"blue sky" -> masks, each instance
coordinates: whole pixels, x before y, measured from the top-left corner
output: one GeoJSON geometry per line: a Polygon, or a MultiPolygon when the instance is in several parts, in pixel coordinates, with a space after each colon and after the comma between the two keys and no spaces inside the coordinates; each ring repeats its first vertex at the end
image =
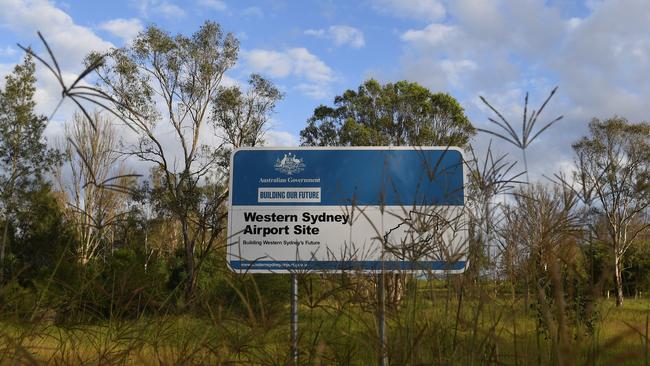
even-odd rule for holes
{"type": "MultiPolygon", "coordinates": [[[[150,23],[174,33],[192,34],[206,19],[216,21],[239,38],[241,47],[238,64],[228,73],[229,82],[244,82],[251,72],[258,72],[272,79],[286,95],[279,105],[267,137],[268,143],[274,145],[298,145],[298,134],[316,105],[331,103],[333,97],[371,77],[385,82],[405,79],[418,82],[434,91],[448,92],[459,100],[475,126],[486,127],[489,114],[478,98],[482,94],[513,120],[520,122],[524,93],[530,90],[533,107],[537,107],[555,84],[561,89],[545,115],[549,119],[561,114],[566,118],[531,148],[530,161],[536,174],[568,169],[572,158],[570,144],[584,134],[587,122],[593,117],[605,118],[620,115],[635,121],[649,119],[646,106],[650,95],[650,0],[585,1],[559,0],[374,0],[350,1],[257,1],[207,0],[186,1],[160,0],[91,1],[34,1],[0,0],[0,75],[5,75],[22,56],[15,43],[39,45],[36,30],[42,31],[62,60],[63,69],[70,77],[80,69],[81,58],[90,51],[122,46],[150,23]]],[[[38,101],[40,111],[49,115],[57,101],[56,84],[40,69],[38,101]]],[[[68,104],[56,114],[48,133],[55,137],[74,109],[68,104]]],[[[507,145],[497,144],[499,151],[511,153],[515,159],[520,155],[507,145]]],[[[479,136],[474,143],[480,149],[487,144],[488,136],[479,136]]]]}

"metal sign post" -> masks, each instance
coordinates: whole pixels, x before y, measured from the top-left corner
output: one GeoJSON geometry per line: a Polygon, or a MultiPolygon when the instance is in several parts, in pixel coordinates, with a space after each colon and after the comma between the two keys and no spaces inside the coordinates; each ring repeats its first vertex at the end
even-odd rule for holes
{"type": "Polygon", "coordinates": [[[291,275],[291,346],[292,356],[294,365],[298,366],[298,283],[297,276],[294,272],[291,275]]]}
{"type": "Polygon", "coordinates": [[[379,349],[380,351],[379,366],[388,366],[388,359],[386,343],[385,324],[385,283],[384,278],[385,274],[383,270],[378,276],[377,286],[378,308],[378,333],[380,345],[379,349]]]}

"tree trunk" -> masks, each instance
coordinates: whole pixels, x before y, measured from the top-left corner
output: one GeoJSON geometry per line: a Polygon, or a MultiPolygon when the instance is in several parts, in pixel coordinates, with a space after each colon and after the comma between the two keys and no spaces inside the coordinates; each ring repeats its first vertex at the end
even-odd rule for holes
{"type": "Polygon", "coordinates": [[[404,274],[398,273],[390,273],[385,276],[385,290],[388,296],[386,298],[386,303],[391,307],[395,309],[399,308],[404,292],[404,286],[405,278],[404,274]]]}
{"type": "Polygon", "coordinates": [[[190,237],[189,229],[190,230],[188,222],[185,220],[181,220],[183,240],[183,242],[185,249],[185,259],[187,275],[186,289],[186,297],[189,299],[194,292],[195,280],[195,274],[194,251],[194,247],[190,237]]]}
{"type": "Polygon", "coordinates": [[[2,241],[0,244],[0,282],[2,282],[4,278],[4,268],[5,256],[6,246],[8,239],[8,229],[9,225],[7,219],[5,219],[3,227],[3,234],[2,241]]]}
{"type": "Polygon", "coordinates": [[[622,306],[623,302],[623,285],[621,271],[621,259],[619,255],[615,253],[614,258],[615,256],[615,271],[616,293],[616,306],[618,307],[622,306]]]}

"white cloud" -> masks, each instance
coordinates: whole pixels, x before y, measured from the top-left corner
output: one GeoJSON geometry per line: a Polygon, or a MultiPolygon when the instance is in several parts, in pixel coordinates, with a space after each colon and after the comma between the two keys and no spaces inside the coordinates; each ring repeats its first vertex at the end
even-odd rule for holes
{"type": "Polygon", "coordinates": [[[430,46],[437,46],[450,40],[456,30],[455,27],[442,24],[433,23],[420,30],[414,30],[412,29],[405,32],[401,36],[402,40],[419,44],[424,44],[430,46]]]}
{"type": "MultiPolygon", "coordinates": [[[[31,40],[31,45],[38,54],[43,54],[44,50],[36,35],[37,30],[41,31],[54,53],[61,68],[64,81],[69,84],[75,79],[82,68],[84,58],[91,51],[104,51],[114,46],[98,36],[90,29],[79,25],[65,12],[49,1],[38,0],[27,2],[15,0],[2,0],[0,16],[0,27],[15,33],[29,36],[31,40]]],[[[35,95],[36,107],[36,112],[50,117],[61,99],[61,87],[51,72],[37,62],[36,75],[37,82],[35,95]]],[[[49,144],[53,146],[61,131],[62,121],[70,119],[76,106],[68,99],[58,109],[52,120],[48,124],[44,134],[48,139],[49,144]]],[[[10,72],[14,65],[0,65],[0,75],[10,72]]]]}
{"type": "Polygon", "coordinates": [[[382,13],[393,15],[403,18],[407,18],[428,21],[437,21],[442,19],[446,16],[446,11],[441,1],[437,0],[373,0],[373,8],[382,13]]]}
{"type": "Polygon", "coordinates": [[[16,55],[17,54],[17,50],[10,46],[7,46],[3,48],[0,48],[0,57],[11,57],[16,55]]]}
{"type": "Polygon", "coordinates": [[[310,81],[322,83],[332,82],[334,79],[334,73],[324,62],[304,48],[292,48],[287,51],[287,54],[293,62],[293,69],[295,74],[303,77],[310,81]]]}
{"type": "Polygon", "coordinates": [[[0,63],[0,88],[3,88],[5,83],[5,76],[10,73],[15,65],[16,64],[10,63],[0,63]]]}
{"type": "Polygon", "coordinates": [[[599,8],[603,2],[604,4],[605,0],[586,0],[585,2],[585,6],[592,11],[598,10],[598,6],[599,8]]]}
{"type": "Polygon", "coordinates": [[[80,68],[84,57],[91,51],[104,51],[114,46],[110,43],[100,38],[91,30],[75,23],[69,15],[48,1],[42,0],[27,2],[16,0],[4,0],[0,14],[0,24],[13,31],[34,36],[36,44],[32,46],[41,46],[36,37],[36,30],[41,31],[55,54],[60,65],[64,68],[80,68]]]}
{"type": "Polygon", "coordinates": [[[299,91],[313,99],[326,99],[330,94],[330,89],[326,88],[319,84],[307,83],[302,83],[297,85],[296,85],[295,89],[299,91]]]}
{"type": "Polygon", "coordinates": [[[475,61],[462,59],[453,61],[449,60],[440,60],[440,66],[442,70],[446,75],[451,85],[457,87],[462,85],[461,81],[465,75],[471,72],[480,69],[475,61]]]}
{"type": "MultiPolygon", "coordinates": [[[[404,46],[401,62],[402,71],[399,77],[419,82],[435,91],[449,91],[458,98],[475,125],[488,128],[487,117],[493,114],[484,108],[477,97],[482,94],[519,127],[525,91],[531,91],[530,108],[538,108],[553,86],[559,84],[559,91],[545,111],[540,122],[565,114],[565,119],[544,133],[529,149],[528,156],[532,178],[551,174],[558,169],[564,170],[572,157],[571,143],[586,133],[586,124],[592,117],[605,118],[620,114],[634,121],[647,119],[647,102],[650,98],[650,84],[643,78],[650,74],[650,32],[646,26],[650,15],[650,2],[642,0],[598,1],[590,5],[592,13],[579,17],[563,17],[559,10],[544,0],[488,0],[482,1],[456,0],[449,3],[447,16],[444,21],[434,21],[425,26],[404,30],[401,35],[404,46]]],[[[520,159],[522,153],[508,144],[497,144],[497,150],[509,153],[510,159],[520,159]]],[[[478,140],[488,140],[488,135],[482,135],[478,140]]]]}
{"type": "Polygon", "coordinates": [[[265,133],[264,139],[265,141],[264,146],[274,147],[297,146],[299,145],[298,138],[289,132],[283,131],[270,130],[265,133]]]}
{"type": "Polygon", "coordinates": [[[224,87],[242,86],[242,83],[238,80],[233,78],[226,74],[225,73],[222,77],[220,85],[224,87]]]}
{"type": "MultiPolygon", "coordinates": [[[[36,102],[35,112],[49,117],[54,111],[61,98],[61,88],[58,81],[49,70],[43,67],[37,67],[36,72],[37,87],[34,98],[36,102]]],[[[54,118],[57,119],[66,119],[71,116],[76,107],[72,101],[68,100],[60,106],[54,118]]],[[[0,87],[4,87],[5,80],[5,76],[12,72],[16,64],[0,64],[0,87]]],[[[62,71],[64,82],[69,83],[73,82],[76,78],[76,74],[66,71],[62,71]]],[[[82,82],[82,85],[87,85],[82,82]]]]}
{"type": "Polygon", "coordinates": [[[650,15],[650,2],[639,0],[627,0],[623,2],[604,1],[593,7],[595,12],[581,20],[579,26],[568,34],[560,52],[554,55],[550,63],[551,68],[556,71],[566,87],[572,101],[581,108],[582,114],[585,119],[592,117],[606,118],[617,114],[633,120],[647,119],[647,101],[650,97],[650,85],[647,81],[647,75],[650,75],[650,33],[647,26],[650,15]]]}
{"type": "Polygon", "coordinates": [[[293,71],[293,62],[287,53],[268,50],[254,49],[243,54],[244,57],[249,68],[253,69],[254,71],[264,73],[275,78],[283,78],[289,76],[293,71]]]}
{"type": "MultiPolygon", "coordinates": [[[[557,169],[566,170],[565,163],[572,159],[571,143],[586,133],[586,124],[593,116],[604,120],[617,114],[634,122],[647,119],[647,102],[650,98],[650,87],[645,78],[650,72],[650,32],[647,27],[647,21],[650,17],[650,3],[642,0],[627,0],[622,1],[602,1],[592,6],[592,13],[580,18],[563,19],[552,9],[540,2],[528,5],[529,9],[545,7],[539,11],[546,25],[539,24],[535,17],[527,15],[515,24],[510,23],[511,28],[524,30],[517,39],[510,39],[512,54],[527,66],[517,78],[511,80],[509,85],[516,85],[535,94],[532,106],[537,108],[552,86],[548,80],[546,86],[537,86],[528,82],[533,74],[555,79],[560,86],[558,94],[544,113],[544,120],[563,114],[566,118],[541,136],[539,140],[530,147],[529,162],[534,174],[550,173],[557,169]],[[523,42],[540,47],[537,51],[527,47],[519,47],[523,42]],[[556,28],[555,24],[563,24],[553,31],[558,33],[554,35],[544,32],[556,28]]],[[[521,111],[509,114],[514,121],[521,118],[521,111]]],[[[482,65],[484,74],[499,74],[482,65]]],[[[517,103],[523,106],[523,95],[517,103]]],[[[504,19],[509,22],[518,17],[504,19]]]]}
{"type": "Polygon", "coordinates": [[[185,17],[186,14],[184,10],[176,5],[168,2],[162,2],[154,9],[168,19],[181,18],[185,17]]]}
{"type": "Polygon", "coordinates": [[[304,80],[297,89],[312,97],[323,94],[330,84],[336,79],[334,73],[331,68],[324,63],[321,59],[311,53],[305,48],[292,48],[285,51],[280,51],[257,49],[242,52],[247,67],[252,71],[262,73],[274,78],[283,78],[292,77],[304,80]],[[314,93],[316,89],[320,89],[321,93],[314,93]]]}
{"type": "Polygon", "coordinates": [[[335,25],[329,27],[327,30],[323,29],[310,29],[303,32],[307,35],[314,36],[320,38],[324,38],[332,40],[336,46],[348,45],[354,48],[360,48],[365,45],[365,41],[363,32],[356,28],[344,25],[335,25]]]}
{"type": "Polygon", "coordinates": [[[571,31],[579,27],[582,22],[582,20],[581,18],[573,17],[566,22],[567,30],[570,31],[571,31]]]}
{"type": "Polygon", "coordinates": [[[523,53],[527,56],[533,56],[547,55],[549,51],[560,43],[565,31],[565,22],[561,17],[558,10],[550,6],[546,6],[545,2],[541,0],[520,1],[516,0],[487,0],[478,2],[471,0],[457,0],[450,3],[450,15],[455,21],[455,26],[460,29],[463,37],[458,46],[467,49],[478,46],[483,50],[492,49],[509,52],[523,53]],[[471,46],[461,42],[472,42],[471,46]]]}
{"type": "MultiPolygon", "coordinates": [[[[15,0],[4,0],[0,14],[0,26],[14,32],[28,36],[33,40],[31,45],[37,53],[44,54],[44,48],[36,36],[36,31],[40,30],[51,48],[61,69],[65,82],[69,83],[76,79],[76,75],[83,69],[83,60],[92,51],[105,51],[115,46],[98,36],[90,29],[79,25],[65,12],[47,0],[38,0],[27,2],[15,0]]],[[[48,116],[53,112],[61,97],[61,87],[50,71],[37,62],[36,74],[37,82],[37,88],[35,96],[37,113],[44,114],[48,116]]],[[[55,118],[62,119],[69,118],[75,106],[69,101],[62,105],[57,112],[55,118]]]]}
{"type": "Polygon", "coordinates": [[[218,0],[199,0],[198,3],[201,6],[212,9],[216,11],[224,11],[227,9],[227,5],[225,2],[218,0]]]}
{"type": "Polygon", "coordinates": [[[242,10],[242,15],[247,16],[262,18],[264,14],[261,8],[256,6],[251,6],[242,10]]]}
{"type": "Polygon", "coordinates": [[[126,43],[127,43],[134,39],[144,28],[141,21],[136,18],[132,18],[128,19],[118,18],[105,22],[100,25],[100,28],[107,31],[116,36],[120,38],[126,43]]]}
{"type": "Polygon", "coordinates": [[[166,18],[171,19],[185,18],[186,12],[178,6],[166,0],[132,0],[136,7],[139,11],[142,16],[147,17],[154,15],[160,15],[166,18]]]}
{"type": "Polygon", "coordinates": [[[543,0],[518,1],[514,0],[487,0],[478,2],[471,0],[457,0],[449,3],[448,19],[444,22],[434,22],[420,28],[406,30],[401,35],[401,40],[405,42],[406,46],[402,59],[403,68],[408,76],[417,80],[420,73],[422,78],[430,80],[432,86],[445,89],[456,86],[467,91],[484,89],[492,90],[523,82],[530,77],[527,70],[546,64],[549,58],[561,47],[567,28],[566,22],[555,8],[546,5],[543,0]],[[452,67],[457,72],[447,73],[452,67]],[[467,67],[469,62],[477,67],[467,67]],[[458,84],[461,79],[464,83],[462,87],[458,84]],[[428,75],[438,72],[443,74],[428,75]]]}
{"type": "Polygon", "coordinates": [[[477,1],[469,0],[458,0],[450,4],[450,10],[457,23],[468,33],[478,35],[484,37],[485,39],[502,38],[504,34],[512,24],[507,22],[504,18],[504,12],[501,8],[502,1],[494,0],[477,1]]]}
{"type": "Polygon", "coordinates": [[[326,31],[323,29],[309,29],[305,31],[304,34],[311,36],[318,37],[325,37],[326,35],[326,31]]]}

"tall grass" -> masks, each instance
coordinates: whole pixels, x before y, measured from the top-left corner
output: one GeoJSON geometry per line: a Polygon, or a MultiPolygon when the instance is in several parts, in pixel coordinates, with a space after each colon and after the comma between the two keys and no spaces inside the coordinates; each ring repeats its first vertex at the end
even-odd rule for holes
{"type": "MultiPolygon", "coordinates": [[[[406,295],[400,307],[387,310],[387,347],[389,363],[393,365],[414,365],[429,364],[460,365],[505,364],[517,365],[540,364],[642,364],[648,360],[647,321],[649,300],[630,300],[624,308],[619,309],[606,300],[598,305],[600,311],[592,332],[588,332],[576,325],[567,325],[563,331],[571,333],[570,337],[558,336],[561,327],[558,304],[543,304],[541,310],[543,327],[538,326],[540,319],[529,314],[520,298],[514,301],[508,296],[495,296],[490,282],[474,285],[466,278],[459,277],[452,281],[412,279],[408,281],[406,295]],[[543,328],[541,337],[536,333],[543,328]]],[[[288,293],[286,304],[277,309],[262,323],[261,310],[250,304],[256,320],[236,309],[227,310],[217,304],[205,305],[210,311],[179,314],[162,311],[132,318],[115,315],[93,321],[70,323],[44,319],[31,322],[13,317],[4,311],[0,325],[0,363],[7,364],[232,364],[281,365],[290,364],[288,293]]],[[[373,304],[359,299],[352,290],[339,288],[338,294],[316,304],[304,295],[300,302],[300,364],[343,365],[373,364],[377,361],[378,343],[373,304]]],[[[328,289],[310,289],[308,283],[321,280],[318,275],[306,275],[300,280],[302,293],[318,296],[330,293],[328,289]]]]}

